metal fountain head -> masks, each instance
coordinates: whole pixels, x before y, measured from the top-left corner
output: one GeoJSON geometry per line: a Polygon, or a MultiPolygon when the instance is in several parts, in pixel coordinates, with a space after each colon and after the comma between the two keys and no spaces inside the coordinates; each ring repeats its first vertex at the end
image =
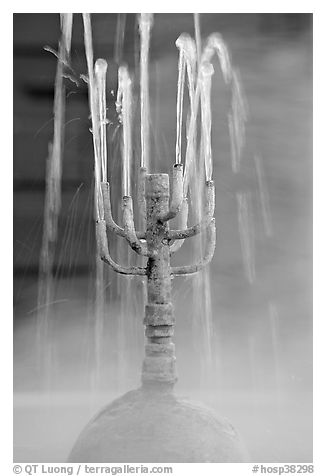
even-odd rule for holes
{"type": "Polygon", "coordinates": [[[118,273],[127,275],[147,276],[147,301],[144,320],[145,332],[147,339],[142,371],[142,385],[147,388],[172,388],[177,379],[175,360],[175,348],[172,342],[175,322],[171,294],[171,281],[174,276],[188,275],[201,271],[211,260],[215,251],[216,233],[214,214],[215,204],[215,189],[213,181],[205,181],[206,200],[203,221],[187,228],[188,210],[188,203],[183,191],[183,164],[175,164],[173,168],[172,181],[172,191],[170,193],[169,174],[147,174],[145,168],[141,169],[138,199],[140,214],[144,222],[144,231],[136,231],[133,213],[133,201],[131,196],[123,196],[122,201],[122,216],[123,226],[121,227],[114,221],[112,214],[109,182],[101,182],[104,214],[104,219],[97,220],[97,240],[101,259],[108,264],[118,273]],[[180,249],[185,240],[202,232],[204,228],[208,230],[205,256],[195,264],[176,267],[170,265],[170,256],[180,249]],[[124,238],[135,252],[147,259],[146,267],[125,267],[115,262],[110,255],[107,234],[107,230],[111,230],[117,235],[124,238]],[[169,221],[179,215],[182,229],[170,230],[169,221]]]}

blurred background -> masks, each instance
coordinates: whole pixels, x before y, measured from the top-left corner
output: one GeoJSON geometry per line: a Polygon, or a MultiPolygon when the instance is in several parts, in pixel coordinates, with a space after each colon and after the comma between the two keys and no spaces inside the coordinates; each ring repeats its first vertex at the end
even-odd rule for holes
{"type": "MultiPolygon", "coordinates": [[[[230,92],[224,84],[218,63],[214,60],[215,73],[212,86],[212,140],[216,194],[217,247],[210,269],[210,286],[205,299],[211,300],[209,345],[213,348],[209,366],[205,357],[207,340],[202,332],[200,310],[193,302],[194,278],[180,278],[173,283],[177,322],[175,337],[179,378],[176,391],[212,406],[220,414],[229,418],[240,431],[255,462],[312,462],[312,14],[258,14],[200,14],[202,42],[213,31],[222,34],[240,78],[247,105],[246,140],[239,173],[233,174],[228,126],[230,92]],[[250,256],[245,257],[237,204],[240,195],[245,193],[248,201],[250,256]]],[[[54,267],[55,299],[47,305],[50,318],[46,338],[47,362],[40,362],[37,313],[38,273],[42,237],[46,163],[49,143],[53,138],[53,100],[57,59],[45,46],[57,49],[60,32],[59,14],[14,14],[14,164],[14,461],[63,462],[81,429],[99,408],[124,392],[138,386],[143,352],[142,285],[137,278],[118,277],[105,269],[106,305],[100,335],[94,319],[95,255],[93,212],[93,150],[86,84],[79,77],[87,72],[83,41],[82,15],[74,15],[72,50],[73,76],[65,79],[67,95],[62,183],[62,202],[54,267]]],[[[193,14],[155,14],[150,47],[151,147],[152,171],[169,172],[174,160],[178,53],[175,42],[182,31],[194,36],[193,14]]],[[[139,71],[139,37],[136,15],[94,14],[92,20],[95,58],[102,57],[108,61],[109,168],[113,183],[114,206],[118,217],[121,167],[117,146],[120,129],[114,108],[117,86],[117,67],[122,62],[127,63],[135,78],[135,96],[139,71]],[[124,35],[116,34],[123,27],[124,35]]],[[[140,154],[139,118],[135,115],[134,160],[140,154]]],[[[186,245],[177,260],[184,263],[191,259],[191,248],[186,245]]],[[[126,252],[116,244],[115,252],[124,260],[126,252]]]]}

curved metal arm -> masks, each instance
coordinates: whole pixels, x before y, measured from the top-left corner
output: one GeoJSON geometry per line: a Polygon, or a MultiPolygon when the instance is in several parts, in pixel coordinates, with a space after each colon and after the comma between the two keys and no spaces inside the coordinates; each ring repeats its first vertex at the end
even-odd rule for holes
{"type": "MultiPolygon", "coordinates": [[[[126,234],[124,229],[118,225],[114,220],[112,216],[112,212],[110,194],[110,186],[108,182],[101,182],[101,187],[103,199],[104,212],[104,216],[106,224],[110,230],[114,232],[118,235],[122,237],[126,238],[126,234]]],[[[136,232],[137,239],[145,239],[145,232],[136,232]]]]}
{"type": "Polygon", "coordinates": [[[188,228],[184,230],[171,230],[169,233],[168,238],[172,240],[179,240],[187,238],[194,236],[199,233],[204,229],[210,224],[214,214],[215,208],[215,192],[214,181],[206,181],[206,204],[204,213],[204,217],[200,223],[188,228]]]}
{"type": "Polygon", "coordinates": [[[114,231],[117,234],[123,237],[125,237],[125,233],[124,229],[117,225],[112,216],[112,212],[110,194],[110,186],[108,182],[102,182],[101,184],[102,196],[103,194],[104,215],[105,221],[110,230],[114,231]]]}
{"type": "Polygon", "coordinates": [[[202,260],[199,263],[187,266],[173,267],[171,269],[171,275],[177,276],[193,274],[201,270],[212,260],[214,253],[216,242],[216,234],[215,219],[213,218],[210,223],[208,230],[208,244],[206,254],[202,260]]]}
{"type": "Polygon", "coordinates": [[[139,254],[144,256],[148,256],[147,244],[140,241],[137,237],[134,224],[133,205],[131,196],[124,196],[122,200],[123,219],[124,227],[125,237],[132,249],[139,254]]]}
{"type": "Polygon", "coordinates": [[[179,212],[182,206],[183,200],[183,164],[174,164],[173,168],[172,187],[172,196],[170,206],[168,212],[164,215],[158,219],[163,222],[174,218],[179,212]]]}
{"type": "Polygon", "coordinates": [[[111,257],[109,253],[107,236],[106,233],[106,224],[105,220],[101,220],[96,222],[96,236],[98,249],[100,254],[100,258],[106,263],[110,265],[117,273],[127,275],[146,275],[146,268],[136,267],[129,267],[129,268],[118,265],[111,257]]]}
{"type": "MultiPolygon", "coordinates": [[[[185,198],[184,197],[182,206],[179,214],[180,218],[180,227],[185,230],[187,226],[188,214],[189,207],[187,198],[185,198]]],[[[170,245],[170,253],[172,254],[179,250],[182,246],[185,240],[184,239],[180,240],[172,241],[170,245]]]]}

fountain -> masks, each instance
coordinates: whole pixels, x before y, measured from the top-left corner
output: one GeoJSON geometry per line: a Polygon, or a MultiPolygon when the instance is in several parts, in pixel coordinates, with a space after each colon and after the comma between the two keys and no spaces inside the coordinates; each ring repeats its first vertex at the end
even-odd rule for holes
{"type": "Polygon", "coordinates": [[[119,227],[112,219],[109,187],[109,183],[102,183],[103,205],[105,219],[97,221],[97,236],[101,259],[118,273],[128,275],[146,276],[148,301],[145,310],[144,324],[147,340],[142,370],[142,387],[129,392],[116,400],[98,414],[82,432],[69,457],[69,462],[245,462],[245,450],[235,429],[227,420],[219,418],[209,409],[176,396],[172,390],[177,379],[174,349],[172,341],[174,322],[173,308],[171,300],[171,277],[196,273],[209,263],[213,256],[215,246],[214,189],[213,181],[206,182],[206,201],[205,216],[202,222],[186,229],[169,230],[169,221],[180,212],[183,201],[183,166],[178,164],[173,167],[172,197],[170,201],[169,178],[168,174],[145,174],[145,191],[147,224],[145,233],[135,231],[131,196],[123,196],[123,227],[119,227]],[[208,241],[206,254],[201,262],[179,267],[170,267],[170,250],[177,240],[185,240],[201,232],[204,228],[208,228],[208,241]],[[107,227],[126,239],[131,248],[137,253],[148,258],[146,267],[124,267],[114,261],[110,255],[106,231],[107,227]]]}
{"type": "MultiPolygon", "coordinates": [[[[97,250],[100,259],[118,274],[145,277],[147,300],[144,319],[146,342],[141,378],[141,388],[130,391],[107,406],[90,421],[77,440],[69,456],[69,462],[242,462],[248,459],[246,450],[237,431],[225,418],[218,417],[211,409],[175,395],[174,386],[177,380],[175,347],[172,341],[175,320],[171,294],[173,277],[197,273],[205,268],[213,257],[216,237],[214,213],[215,203],[215,190],[212,178],[212,160],[210,146],[211,118],[209,101],[210,81],[213,69],[208,59],[212,56],[212,41],[204,51],[202,64],[198,64],[198,80],[196,85],[191,82],[194,57],[191,57],[191,43],[184,37],[176,44],[180,49],[179,67],[176,160],[172,170],[171,193],[169,174],[149,173],[148,112],[149,105],[148,86],[148,60],[149,36],[152,20],[149,14],[140,14],[141,52],[141,135],[142,155],[139,172],[138,201],[141,229],[136,231],[132,197],[130,191],[130,164],[131,148],[130,125],[130,79],[126,66],[120,66],[117,105],[121,113],[123,128],[123,168],[122,227],[117,224],[112,215],[110,185],[106,178],[105,115],[105,95],[103,91],[103,75],[106,71],[106,61],[97,60],[93,71],[90,22],[90,15],[84,14],[85,39],[95,161],[95,203],[97,250]],[[188,213],[188,202],[187,195],[190,178],[194,172],[196,132],[196,119],[201,98],[202,146],[206,176],[204,187],[205,203],[202,219],[194,225],[187,227],[188,213]],[[202,233],[206,238],[206,251],[196,263],[182,266],[171,266],[170,256],[180,249],[186,240],[202,233]],[[131,249],[142,257],[142,266],[124,266],[113,259],[109,250],[108,230],[126,240],[131,249]],[[181,161],[182,106],[185,74],[187,68],[191,113],[188,128],[188,142],[185,173],[181,161]],[[170,229],[169,221],[179,216],[180,229],[170,229]]],[[[199,38],[197,17],[196,36],[199,38]]]]}

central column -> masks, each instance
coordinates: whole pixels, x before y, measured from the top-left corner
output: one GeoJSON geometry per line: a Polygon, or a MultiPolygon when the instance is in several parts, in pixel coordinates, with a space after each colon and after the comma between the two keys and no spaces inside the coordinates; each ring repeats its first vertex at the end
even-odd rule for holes
{"type": "Polygon", "coordinates": [[[148,302],[145,308],[145,314],[144,323],[146,327],[145,332],[147,340],[145,347],[145,356],[142,371],[142,380],[143,386],[163,386],[172,388],[177,379],[175,364],[175,351],[172,339],[174,332],[174,317],[171,296],[170,251],[166,238],[169,225],[167,221],[159,220],[168,212],[170,195],[169,190],[169,176],[165,174],[148,174],[146,178],[145,188],[147,217],[146,239],[150,256],[147,265],[147,278],[148,302]]]}

